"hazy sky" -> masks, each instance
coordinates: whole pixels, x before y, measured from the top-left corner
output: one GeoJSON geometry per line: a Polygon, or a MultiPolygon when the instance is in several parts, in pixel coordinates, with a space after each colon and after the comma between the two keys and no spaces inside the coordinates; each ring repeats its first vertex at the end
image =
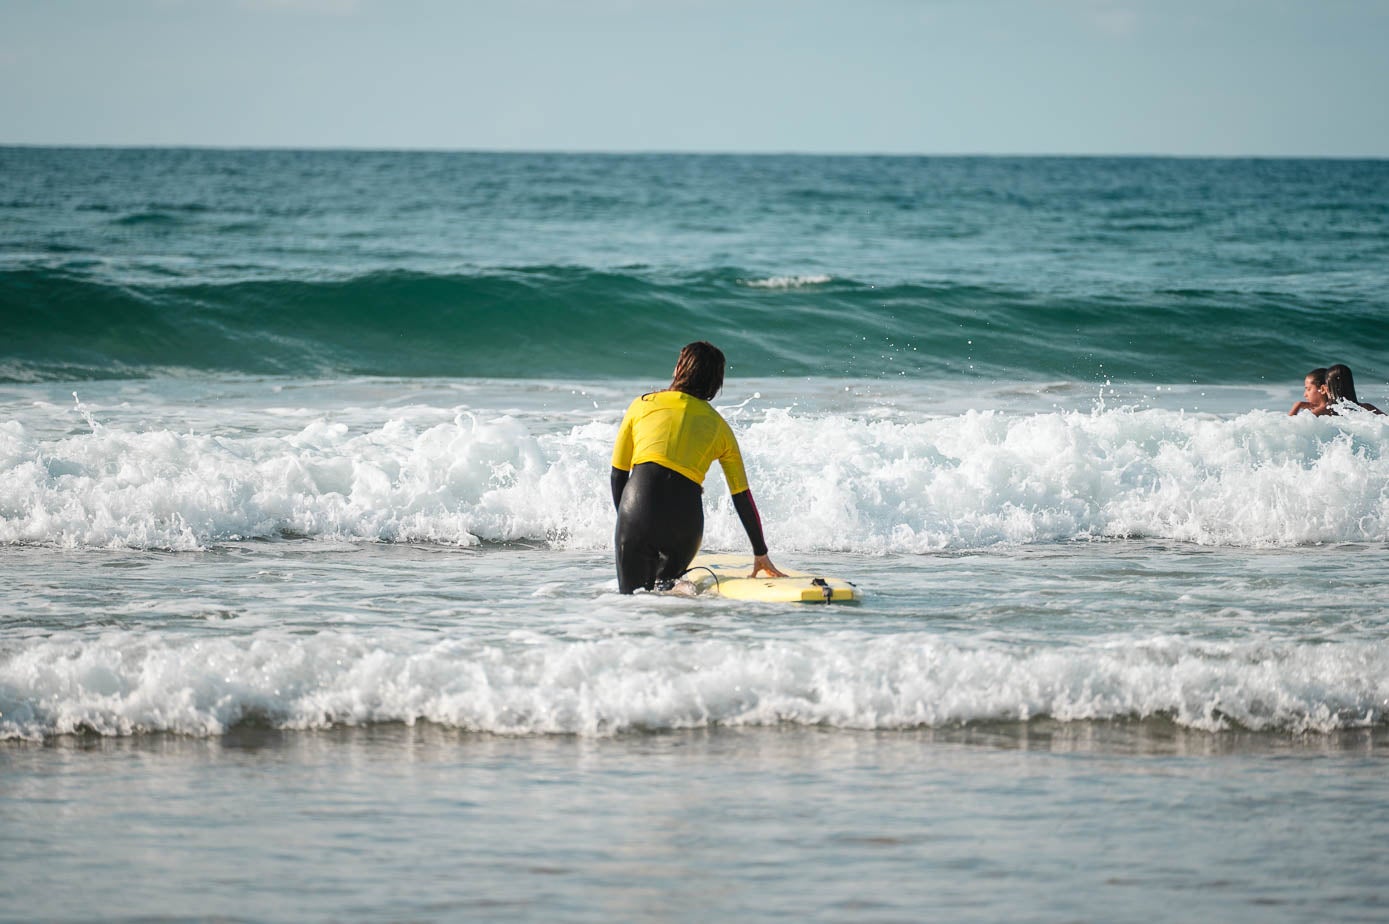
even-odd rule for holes
{"type": "Polygon", "coordinates": [[[1389,156],[1389,0],[0,0],[0,143],[561,150],[1389,156]]]}

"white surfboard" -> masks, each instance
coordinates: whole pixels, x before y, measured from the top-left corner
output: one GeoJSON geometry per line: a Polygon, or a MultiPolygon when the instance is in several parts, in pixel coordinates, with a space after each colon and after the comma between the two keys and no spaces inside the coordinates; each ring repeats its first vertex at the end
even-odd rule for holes
{"type": "Polygon", "coordinates": [[[715,594],[732,599],[766,602],[842,603],[858,601],[859,590],[849,581],[820,574],[783,569],[788,576],[780,578],[750,577],[753,557],[749,554],[701,554],[693,561],[683,580],[691,583],[699,594],[715,594]]]}

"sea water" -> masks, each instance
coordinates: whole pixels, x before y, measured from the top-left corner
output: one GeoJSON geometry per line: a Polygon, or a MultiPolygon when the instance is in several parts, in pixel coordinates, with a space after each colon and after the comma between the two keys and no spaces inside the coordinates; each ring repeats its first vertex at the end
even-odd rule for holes
{"type": "MultiPolygon", "coordinates": [[[[1372,414],[1288,418],[1306,370],[1342,360],[1355,368],[1361,399],[1388,407],[1383,301],[1389,270],[1389,167],[1381,162],[615,156],[21,149],[0,149],[0,870],[0,919],[819,920],[1376,920],[1383,914],[1389,702],[1389,425],[1372,414]],[[617,421],[630,397],[663,385],[680,344],[699,337],[724,346],[731,375],[716,404],[736,430],[777,563],[856,580],[864,597],[857,606],[778,606],[615,592],[606,470],[617,421]]],[[[706,548],[743,551],[746,542],[717,467],[706,482],[706,548]]]]}

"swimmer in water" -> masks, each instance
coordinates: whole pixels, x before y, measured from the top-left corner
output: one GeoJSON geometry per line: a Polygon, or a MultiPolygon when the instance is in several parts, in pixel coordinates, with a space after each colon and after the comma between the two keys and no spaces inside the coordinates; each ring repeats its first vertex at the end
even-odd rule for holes
{"type": "Polygon", "coordinates": [[[673,582],[684,574],[700,547],[703,529],[702,482],[714,459],[719,460],[736,509],[754,553],[751,576],[785,577],[769,558],[758,511],[752,497],[738,444],[729,425],[709,403],[723,386],[725,355],[710,343],[701,341],[685,345],[679,356],[669,389],[643,395],[631,402],[622,421],[612,454],[611,489],[617,512],[615,543],[619,591],[624,594],[673,582]]]}
{"type": "Polygon", "coordinates": [[[1321,416],[1329,413],[1326,385],[1328,369],[1324,368],[1317,368],[1308,373],[1304,380],[1304,387],[1303,400],[1295,403],[1290,411],[1288,416],[1295,416],[1303,410],[1309,410],[1313,415],[1321,416]]]}
{"type": "Polygon", "coordinates": [[[1336,364],[1328,368],[1326,380],[1327,413],[1338,414],[1338,405],[1343,406],[1347,403],[1377,414],[1385,413],[1373,405],[1358,400],[1350,367],[1343,364],[1336,364]]]}

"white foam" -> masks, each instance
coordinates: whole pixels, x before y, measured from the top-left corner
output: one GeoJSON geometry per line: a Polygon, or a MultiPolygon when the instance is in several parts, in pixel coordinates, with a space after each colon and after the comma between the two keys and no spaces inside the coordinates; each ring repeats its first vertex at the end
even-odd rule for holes
{"type": "MultiPolygon", "coordinates": [[[[782,548],[912,552],[1082,538],[1146,536],[1234,546],[1276,546],[1318,542],[1383,541],[1389,537],[1389,459],[1384,456],[1385,418],[1330,421],[1257,412],[1226,420],[1167,411],[1068,412],[1019,416],[982,411],[910,423],[833,415],[808,419],[775,409],[742,430],[740,439],[771,541],[782,548]]],[[[705,533],[715,543],[737,548],[740,531],[729,504],[718,506],[705,533]]]]}
{"type": "MultiPolygon", "coordinates": [[[[1163,410],[1010,414],[974,411],[936,418],[878,408],[874,414],[803,413],[782,409],[731,412],[770,540],[777,549],[913,553],[1011,543],[1137,536],[1246,547],[1389,540],[1389,459],[1384,455],[1385,417],[1295,418],[1259,411],[1228,419],[1163,410]]],[[[385,422],[357,425],[266,416],[262,429],[246,428],[219,434],[192,433],[156,424],[146,431],[110,423],[76,433],[31,432],[17,419],[0,424],[0,542],[79,546],[192,549],[240,538],[288,535],[337,540],[476,542],[533,539],[575,549],[609,548],[613,514],[606,481],[616,420],[575,424],[537,418],[412,409],[391,410],[385,422]]],[[[716,466],[706,484],[706,545],[740,550],[746,543],[716,466]]]]}
{"type": "Polygon", "coordinates": [[[83,731],[120,736],[154,731],[213,736],[249,719],[288,729],[420,721],[497,734],[605,736],[626,731],[786,724],[864,729],[901,729],[971,722],[1028,720],[1044,716],[1069,721],[1162,716],[1190,728],[1319,731],[1376,724],[1389,700],[1389,646],[1382,642],[1345,642],[1321,646],[1269,641],[1213,643],[1182,637],[1112,638],[1064,646],[1030,647],[948,640],[925,634],[882,636],[837,632],[800,640],[614,638],[575,642],[513,631],[505,641],[452,639],[398,630],[359,635],[329,630],[308,636],[266,628],[246,637],[192,638],[185,634],[112,632],[92,639],[58,634],[0,653],[0,738],[37,739],[83,731]]]}
{"type": "Polygon", "coordinates": [[[601,519],[610,499],[578,482],[606,463],[611,435],[605,426],[578,426],[560,437],[536,436],[514,419],[461,416],[449,423],[420,427],[400,418],[355,436],[345,426],[320,419],[289,435],[226,437],[157,430],[134,432],[111,428],[51,441],[30,438],[16,421],[0,425],[0,541],[80,546],[198,548],[212,542],[287,534],[319,538],[477,543],[480,537],[501,540],[562,535],[601,519]]]}
{"type": "Polygon", "coordinates": [[[824,274],[810,274],[806,275],[778,276],[746,281],[745,285],[752,288],[761,288],[778,289],[797,288],[824,284],[832,281],[832,276],[824,274]]]}

